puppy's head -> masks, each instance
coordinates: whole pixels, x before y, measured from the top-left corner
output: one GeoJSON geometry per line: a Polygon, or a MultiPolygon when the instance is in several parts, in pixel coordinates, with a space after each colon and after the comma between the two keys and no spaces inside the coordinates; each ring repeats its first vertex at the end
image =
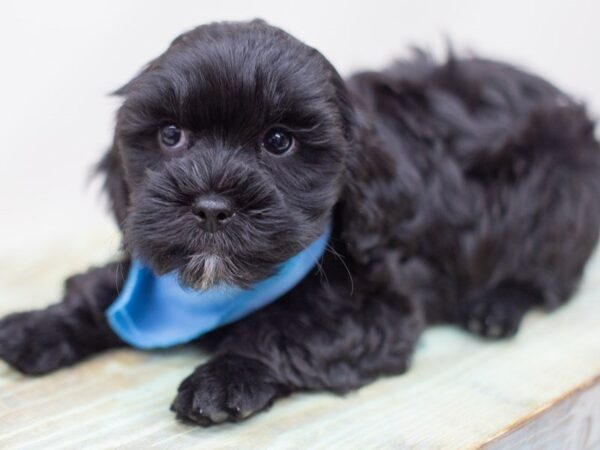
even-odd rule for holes
{"type": "Polygon", "coordinates": [[[346,157],[351,143],[352,113],[342,79],[322,55],[283,32],[260,21],[247,23],[220,23],[201,26],[177,38],[166,52],[151,62],[138,76],[117,92],[126,98],[118,114],[114,146],[101,164],[107,176],[106,186],[123,229],[127,249],[147,263],[159,274],[178,270],[182,283],[197,288],[204,288],[220,282],[246,286],[271,274],[278,265],[305,247],[325,230],[341,189],[346,157]]]}

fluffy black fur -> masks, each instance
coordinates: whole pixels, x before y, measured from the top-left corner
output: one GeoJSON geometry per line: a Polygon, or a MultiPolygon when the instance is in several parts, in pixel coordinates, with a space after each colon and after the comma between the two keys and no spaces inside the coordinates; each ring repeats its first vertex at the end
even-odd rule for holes
{"type": "MultiPolygon", "coordinates": [[[[416,341],[427,323],[453,322],[488,338],[515,334],[524,313],[533,306],[555,308],[571,296],[597,240],[600,218],[600,150],[584,107],[542,79],[505,64],[480,59],[452,57],[440,64],[422,52],[381,72],[358,73],[344,82],[322,54],[260,20],[247,23],[217,23],[196,28],[182,36],[117,93],[125,98],[119,111],[114,143],[100,165],[116,217],[123,231],[126,254],[135,251],[160,274],[178,268],[183,283],[199,287],[222,281],[245,286],[272,273],[275,267],[315,239],[332,220],[334,235],[318,269],[283,298],[256,313],[209,336],[216,356],[183,381],[172,407],[178,417],[204,425],[244,419],[293,391],[325,389],[344,393],[382,376],[405,372],[416,341]],[[228,197],[237,212],[227,226],[213,234],[202,231],[190,209],[195,197],[212,191],[228,197]],[[276,157],[260,148],[264,132],[275,125],[287,128],[298,140],[294,151],[276,157]],[[157,131],[166,123],[175,123],[189,131],[190,143],[185,150],[167,154],[158,146],[157,131]]],[[[40,374],[74,363],[89,354],[122,344],[106,325],[103,312],[114,299],[128,259],[71,278],[63,302],[44,310],[11,315],[0,322],[0,356],[23,373],[40,374]]]]}

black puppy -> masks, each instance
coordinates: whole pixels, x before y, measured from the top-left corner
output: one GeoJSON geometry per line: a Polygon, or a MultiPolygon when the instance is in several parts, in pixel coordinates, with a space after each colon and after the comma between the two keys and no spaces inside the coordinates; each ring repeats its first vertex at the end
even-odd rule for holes
{"type": "MultiPolygon", "coordinates": [[[[201,289],[222,282],[247,286],[270,275],[277,266],[308,245],[332,222],[333,234],[319,268],[277,302],[207,337],[217,354],[182,383],[172,407],[178,416],[203,425],[246,418],[293,391],[324,389],[344,393],[382,376],[405,372],[416,341],[427,323],[455,322],[482,336],[494,338],[514,335],[525,312],[532,306],[555,308],[571,296],[597,240],[600,220],[600,152],[593,125],[583,107],[542,79],[495,61],[453,58],[440,65],[423,53],[382,72],[362,72],[344,81],[322,54],[260,20],[247,23],[219,23],[202,26],[177,38],[168,49],[118,92],[125,100],[118,113],[114,144],[99,165],[124,239],[126,256],[134,251],[159,274],[178,269],[183,284],[201,289]]],[[[0,322],[0,357],[25,374],[41,374],[75,363],[90,354],[123,344],[109,328],[103,314],[115,298],[130,262],[128,258],[68,279],[64,301],[47,309],[10,315],[0,322]]]]}

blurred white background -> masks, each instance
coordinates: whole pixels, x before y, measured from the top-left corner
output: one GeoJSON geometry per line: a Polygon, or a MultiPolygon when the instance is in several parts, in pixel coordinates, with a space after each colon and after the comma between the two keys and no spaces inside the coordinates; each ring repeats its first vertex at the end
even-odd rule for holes
{"type": "Polygon", "coordinates": [[[1,218],[0,253],[18,248],[24,241],[30,244],[107,225],[110,219],[98,194],[97,183],[86,187],[90,168],[110,143],[114,114],[119,102],[107,94],[131,78],[141,66],[166,48],[172,39],[185,30],[206,22],[220,20],[242,20],[260,17],[283,28],[323,52],[343,74],[362,68],[377,68],[406,53],[413,43],[443,55],[447,36],[458,50],[471,50],[485,56],[502,58],[536,71],[588,103],[595,114],[600,110],[600,33],[597,29],[600,7],[598,1],[524,0],[480,1],[475,0],[313,1],[284,2],[280,0],[244,1],[153,0],[53,1],[3,1],[0,15],[0,214],[1,218]]]}

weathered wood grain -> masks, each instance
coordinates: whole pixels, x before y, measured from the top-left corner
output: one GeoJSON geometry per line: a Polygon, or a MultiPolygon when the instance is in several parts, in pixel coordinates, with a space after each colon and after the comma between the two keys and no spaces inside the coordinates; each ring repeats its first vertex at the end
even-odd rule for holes
{"type": "MultiPolygon", "coordinates": [[[[190,347],[158,352],[114,351],[95,357],[77,367],[39,378],[25,378],[0,363],[0,447],[33,449],[76,448],[271,448],[323,449],[338,448],[436,448],[453,449],[476,448],[486,444],[490,448],[579,448],[599,446],[600,308],[600,255],[595,256],[576,299],[550,316],[536,311],[528,315],[519,336],[507,342],[485,343],[453,327],[438,327],[427,332],[420,343],[412,369],[406,376],[383,379],[343,398],[328,394],[301,394],[278,402],[273,409],[242,424],[203,429],[176,423],[168,408],[180,380],[207,356],[190,347]]],[[[61,278],[92,263],[99,263],[116,252],[118,239],[114,230],[102,227],[86,237],[76,233],[55,239],[51,244],[4,254],[0,257],[0,314],[43,305],[60,294],[61,278]]]]}
{"type": "Polygon", "coordinates": [[[533,449],[540,448],[561,450],[562,449],[600,449],[600,376],[591,383],[572,392],[567,392],[561,400],[549,406],[546,410],[527,419],[523,423],[492,441],[485,446],[485,450],[516,449],[533,449]]]}

